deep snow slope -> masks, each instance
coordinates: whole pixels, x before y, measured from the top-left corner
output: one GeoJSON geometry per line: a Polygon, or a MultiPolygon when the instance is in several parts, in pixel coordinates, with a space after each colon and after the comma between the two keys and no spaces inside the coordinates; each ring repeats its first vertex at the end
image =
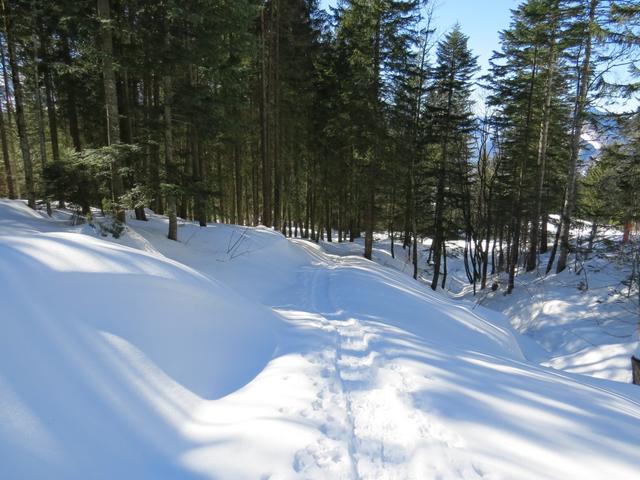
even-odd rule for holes
{"type": "Polygon", "coordinates": [[[563,273],[544,276],[534,272],[521,275],[518,280],[518,286],[510,298],[500,293],[491,293],[482,299],[482,304],[504,313],[510,317],[515,328],[537,342],[543,349],[544,356],[538,359],[545,364],[563,370],[627,383],[631,382],[630,357],[637,346],[640,312],[637,301],[637,293],[627,297],[628,289],[622,282],[630,273],[631,265],[621,263],[618,254],[595,254],[584,263],[583,271],[577,275],[573,265],[563,273]]]}
{"type": "MultiPolygon", "coordinates": [[[[505,274],[492,276],[489,283],[498,282],[502,285],[496,292],[488,290],[474,292],[467,280],[463,262],[463,241],[448,241],[448,262],[447,293],[475,310],[482,310],[484,315],[492,311],[502,312],[509,319],[512,326],[521,334],[520,343],[529,360],[562,370],[627,383],[631,382],[630,356],[638,346],[638,334],[640,313],[636,286],[630,293],[628,283],[632,268],[630,254],[620,250],[622,233],[612,229],[600,230],[594,252],[576,263],[573,256],[567,269],[560,274],[551,273],[546,276],[543,271],[519,272],[516,278],[516,287],[512,294],[506,295],[505,290],[507,279],[505,274]]],[[[380,235],[374,245],[373,260],[410,277],[412,270],[407,251],[396,244],[396,255],[393,259],[390,252],[390,242],[387,236],[380,235]]],[[[361,241],[352,243],[320,242],[324,250],[339,255],[360,255],[363,248],[361,241]]],[[[426,269],[429,240],[427,238],[419,251],[421,282],[429,284],[432,276],[431,267],[426,269]]],[[[541,265],[546,266],[548,254],[541,258],[541,265]]],[[[550,222],[549,230],[553,232],[556,226],[550,222]]]]}
{"type": "Polygon", "coordinates": [[[0,291],[2,335],[0,339],[0,478],[275,478],[378,479],[481,478],[500,479],[633,478],[640,470],[640,453],[635,445],[640,434],[640,394],[637,387],[557,371],[527,363],[520,349],[520,338],[502,315],[479,307],[472,311],[392,270],[355,256],[336,257],[305,241],[289,241],[269,229],[221,225],[181,224],[178,243],[165,239],[166,219],[150,214],[150,222],[131,221],[122,239],[100,238],[88,227],[72,227],[30,211],[17,201],[0,201],[0,291]]]}
{"type": "Polygon", "coordinates": [[[0,201],[0,312],[2,332],[0,336],[0,478],[113,477],[118,475],[175,474],[177,454],[188,449],[190,442],[179,434],[184,422],[203,399],[220,397],[241,387],[262,370],[272,356],[280,320],[267,309],[247,304],[230,289],[176,262],[71,231],[16,202],[0,201]]]}

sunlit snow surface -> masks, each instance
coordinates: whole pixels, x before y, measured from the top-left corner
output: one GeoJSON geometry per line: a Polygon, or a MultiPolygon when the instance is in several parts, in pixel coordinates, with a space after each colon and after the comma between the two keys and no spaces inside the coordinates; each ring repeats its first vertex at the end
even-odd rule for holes
{"type": "Polygon", "coordinates": [[[527,341],[513,330],[506,317],[479,306],[473,310],[412,280],[405,274],[355,256],[335,256],[303,240],[288,240],[268,229],[211,224],[204,229],[189,223],[179,226],[179,244],[166,239],[167,219],[150,214],[150,222],[129,221],[126,235],[118,240],[101,238],[89,226],[68,227],[61,211],[51,220],[17,202],[0,201],[0,478],[59,478],[386,479],[477,478],[498,479],[635,478],[640,470],[640,388],[546,368],[526,361],[527,341]]]}

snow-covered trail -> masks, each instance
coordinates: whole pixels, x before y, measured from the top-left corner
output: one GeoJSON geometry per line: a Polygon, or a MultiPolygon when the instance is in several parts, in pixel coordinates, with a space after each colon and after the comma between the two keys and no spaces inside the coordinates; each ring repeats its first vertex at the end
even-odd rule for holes
{"type": "MultiPolygon", "coordinates": [[[[446,478],[484,479],[483,471],[465,450],[460,436],[411,402],[411,395],[424,387],[429,381],[406,366],[399,357],[389,350],[389,327],[371,319],[354,317],[348,306],[336,300],[332,290],[340,287],[340,270],[354,268],[353,260],[318,253],[307,242],[296,242],[318,261],[315,266],[302,268],[299,274],[298,289],[292,297],[299,300],[285,308],[275,309],[278,313],[297,322],[303,321],[331,334],[333,338],[327,348],[305,354],[310,361],[321,366],[322,382],[315,382],[318,391],[311,410],[304,416],[313,416],[320,425],[317,440],[296,453],[294,469],[305,478],[393,479],[446,478]]],[[[411,335],[398,329],[393,334],[404,341],[410,341],[411,335]]]]}
{"type": "MultiPolygon", "coordinates": [[[[627,430],[622,436],[630,438],[639,433],[637,409],[640,405],[626,394],[635,392],[629,388],[619,395],[593,381],[586,381],[542,368],[534,368],[511,356],[479,353],[474,345],[466,349],[464,335],[458,336],[460,344],[443,353],[440,328],[432,322],[434,344],[428,341],[429,335],[403,328],[388,317],[375,315],[382,299],[372,296],[370,308],[353,308],[353,292],[371,286],[354,282],[353,275],[366,270],[371,265],[361,258],[330,255],[303,241],[294,241],[314,259],[314,266],[301,268],[289,305],[276,309],[283,316],[329,333],[331,339],[323,350],[314,350],[306,354],[310,361],[320,366],[323,380],[315,383],[317,400],[310,411],[303,412],[320,425],[315,441],[296,453],[295,470],[305,478],[403,479],[444,478],[600,478],[604,475],[635,472],[633,464],[617,463],[615,452],[631,453],[630,446],[613,438],[611,432],[627,430]],[[587,440],[591,428],[601,433],[601,438],[591,438],[586,448],[569,454],[554,447],[573,437],[587,440]],[[582,413],[595,408],[600,412],[590,422],[582,413]]],[[[390,295],[391,303],[399,299],[390,295]]]]}

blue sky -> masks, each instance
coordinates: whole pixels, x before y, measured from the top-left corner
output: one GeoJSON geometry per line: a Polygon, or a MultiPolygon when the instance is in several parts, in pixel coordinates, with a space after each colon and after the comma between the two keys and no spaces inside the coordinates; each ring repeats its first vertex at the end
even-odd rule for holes
{"type": "Polygon", "coordinates": [[[520,0],[440,0],[436,2],[435,17],[435,25],[439,33],[444,33],[452,28],[456,22],[460,23],[463,32],[470,37],[469,45],[474,53],[479,56],[478,61],[484,72],[488,66],[489,59],[493,51],[499,49],[499,32],[507,28],[510,22],[510,10],[519,4],[520,0]]]}
{"type": "MultiPolygon", "coordinates": [[[[456,22],[460,23],[463,32],[470,37],[469,44],[474,52],[479,57],[478,61],[484,72],[488,66],[488,62],[493,50],[499,49],[499,41],[498,37],[499,31],[503,30],[509,26],[510,18],[510,9],[514,8],[521,2],[518,0],[436,0],[435,25],[439,36],[452,28],[456,22]]],[[[321,0],[321,4],[325,9],[327,5],[335,5],[335,0],[321,0]]]]}

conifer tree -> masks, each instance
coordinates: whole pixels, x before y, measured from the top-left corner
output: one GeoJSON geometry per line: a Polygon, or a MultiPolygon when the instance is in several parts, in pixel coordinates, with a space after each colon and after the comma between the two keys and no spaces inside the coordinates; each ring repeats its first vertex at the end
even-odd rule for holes
{"type": "Polygon", "coordinates": [[[446,188],[454,161],[466,161],[464,149],[456,149],[457,146],[465,146],[473,126],[471,107],[472,77],[477,69],[477,63],[468,46],[468,39],[457,25],[438,45],[436,63],[433,74],[433,84],[431,88],[431,99],[429,103],[435,135],[440,138],[439,145],[437,173],[437,187],[435,197],[435,215],[433,248],[434,270],[431,286],[434,291],[438,285],[442,257],[446,256],[445,247],[447,233],[445,229],[445,214],[447,198],[446,188]]]}

